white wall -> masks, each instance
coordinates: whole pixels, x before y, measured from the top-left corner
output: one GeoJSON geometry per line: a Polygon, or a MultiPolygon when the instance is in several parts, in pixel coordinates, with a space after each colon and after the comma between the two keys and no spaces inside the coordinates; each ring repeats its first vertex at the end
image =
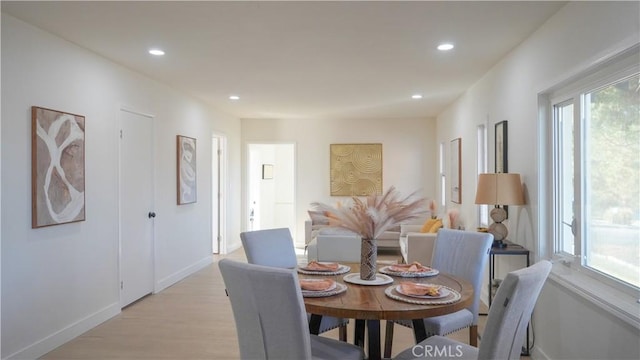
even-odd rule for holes
{"type": "MultiPolygon", "coordinates": [[[[514,50],[437,118],[438,141],[447,141],[455,137],[463,137],[463,190],[462,215],[468,224],[467,228],[475,227],[475,169],[476,125],[488,120],[490,157],[489,170],[493,169],[494,134],[493,127],[496,122],[508,120],[509,172],[520,173],[526,186],[527,206],[510,208],[509,238],[532,250],[532,260],[537,259],[540,242],[546,242],[547,238],[540,238],[537,232],[539,196],[547,198],[551,195],[542,191],[538,179],[539,172],[537,155],[538,145],[538,94],[606,57],[640,41],[639,2],[570,2],[527,40],[514,50]]],[[[616,359],[640,357],[638,329],[631,328],[580,297],[549,281],[543,291],[535,312],[536,339],[534,353],[535,358],[572,359],[616,359]],[[613,342],[616,346],[602,346],[605,341],[613,342]]],[[[508,261],[501,257],[499,266],[502,273],[523,265],[521,259],[514,257],[508,261]]]]}
{"type": "MultiPolygon", "coordinates": [[[[229,164],[240,163],[240,120],[212,110],[191,98],[7,15],[2,14],[2,160],[1,207],[2,223],[12,225],[2,227],[2,357],[35,358],[119,312],[118,233],[118,196],[116,120],[120,106],[155,115],[155,201],[157,217],[155,221],[156,273],[154,287],[157,291],[211,262],[211,135],[214,131],[225,134],[229,141],[229,164]],[[36,105],[86,116],[86,221],[31,230],[31,158],[31,134],[30,107],[36,105]],[[198,139],[198,202],[192,205],[176,207],[176,160],[175,137],[178,133],[198,139]]],[[[239,203],[240,168],[231,166],[228,204],[239,203]]],[[[239,232],[238,205],[230,205],[227,228],[234,235],[239,232]]]]}
{"type": "MultiPolygon", "coordinates": [[[[426,118],[413,119],[361,119],[357,120],[319,119],[284,120],[280,119],[242,119],[242,143],[258,142],[292,142],[296,144],[296,234],[292,234],[298,246],[304,246],[304,222],[308,217],[307,211],[311,202],[317,201],[333,203],[344,198],[330,197],[329,160],[329,144],[334,143],[383,143],[383,185],[385,189],[393,185],[405,195],[417,190],[421,195],[431,198],[436,195],[437,167],[437,145],[435,141],[435,120],[426,118]]],[[[249,225],[243,223],[244,228],[249,225]]]]}

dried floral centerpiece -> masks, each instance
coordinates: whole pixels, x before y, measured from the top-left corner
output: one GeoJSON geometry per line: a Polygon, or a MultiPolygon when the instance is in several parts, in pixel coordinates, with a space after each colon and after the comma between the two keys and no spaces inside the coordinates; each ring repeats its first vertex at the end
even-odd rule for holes
{"type": "Polygon", "coordinates": [[[348,230],[360,236],[362,240],[360,277],[364,280],[374,280],[376,275],[377,246],[376,239],[391,228],[426,215],[425,199],[416,197],[416,192],[404,197],[394,187],[390,187],[383,195],[372,195],[363,200],[356,197],[351,197],[351,203],[335,206],[317,202],[311,204],[316,210],[321,212],[328,221],[330,226],[348,230]]]}

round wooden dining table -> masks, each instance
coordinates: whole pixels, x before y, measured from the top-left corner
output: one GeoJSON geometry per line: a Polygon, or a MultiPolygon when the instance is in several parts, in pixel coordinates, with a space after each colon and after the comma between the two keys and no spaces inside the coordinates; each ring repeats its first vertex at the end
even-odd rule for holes
{"type": "MultiPolygon", "coordinates": [[[[325,297],[305,297],[304,301],[307,312],[312,314],[310,324],[310,332],[318,335],[321,316],[328,316],[355,319],[355,326],[354,343],[364,348],[364,335],[366,323],[368,342],[368,359],[381,359],[380,326],[380,320],[412,320],[416,343],[426,338],[426,333],[422,319],[452,313],[468,307],[472,303],[473,297],[473,287],[470,282],[452,275],[443,273],[427,277],[401,277],[391,276],[394,282],[382,285],[360,285],[343,281],[345,275],[359,273],[359,263],[341,263],[351,268],[349,273],[337,275],[310,275],[298,273],[299,278],[329,278],[347,286],[347,290],[339,294],[325,297]],[[452,303],[433,305],[426,305],[416,304],[394,299],[385,294],[385,290],[391,286],[396,286],[402,281],[407,281],[442,285],[459,293],[460,299],[452,303]]],[[[385,265],[378,265],[379,269],[385,265]]]]}

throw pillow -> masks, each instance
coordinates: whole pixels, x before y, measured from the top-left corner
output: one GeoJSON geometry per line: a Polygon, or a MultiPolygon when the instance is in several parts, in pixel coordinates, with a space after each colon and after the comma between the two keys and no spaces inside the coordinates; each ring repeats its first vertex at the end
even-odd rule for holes
{"type": "Polygon", "coordinates": [[[308,213],[311,219],[312,223],[312,225],[327,225],[329,224],[329,220],[327,219],[322,211],[317,211],[309,210],[308,213]]]}
{"type": "Polygon", "coordinates": [[[420,232],[425,233],[430,232],[431,228],[437,223],[438,219],[434,219],[430,218],[426,220],[421,229],[420,232]]]}
{"type": "Polygon", "coordinates": [[[443,227],[443,223],[441,219],[437,219],[428,232],[431,233],[437,233],[439,229],[443,227]]]}

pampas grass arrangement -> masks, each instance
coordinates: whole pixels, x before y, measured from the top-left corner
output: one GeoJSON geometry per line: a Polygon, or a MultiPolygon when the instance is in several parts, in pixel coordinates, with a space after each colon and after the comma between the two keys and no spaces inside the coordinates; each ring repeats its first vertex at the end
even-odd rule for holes
{"type": "Polygon", "coordinates": [[[449,222],[449,228],[452,229],[457,229],[458,227],[457,221],[458,221],[459,214],[459,210],[457,209],[450,209],[447,214],[449,222]]]}
{"type": "Polygon", "coordinates": [[[437,206],[436,201],[432,199],[432,200],[429,201],[429,206],[428,206],[430,213],[432,219],[437,219],[437,206]]]}
{"type": "Polygon", "coordinates": [[[357,234],[363,239],[375,239],[391,228],[414,219],[421,218],[428,213],[425,199],[416,196],[416,192],[404,197],[392,186],[382,195],[372,195],[363,200],[353,196],[350,203],[334,206],[318,202],[311,203],[312,208],[322,212],[329,221],[329,226],[340,228],[351,231],[357,234]]]}

